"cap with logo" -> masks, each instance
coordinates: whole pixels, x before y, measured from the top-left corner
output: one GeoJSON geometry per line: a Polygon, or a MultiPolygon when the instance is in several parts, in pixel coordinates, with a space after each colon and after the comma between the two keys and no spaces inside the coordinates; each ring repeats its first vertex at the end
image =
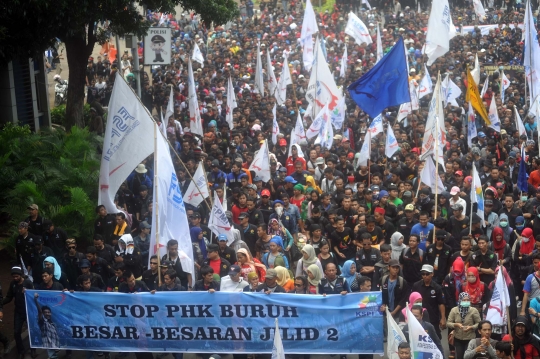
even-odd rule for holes
{"type": "Polygon", "coordinates": [[[228,275],[230,276],[234,276],[240,274],[241,272],[241,267],[237,265],[231,265],[229,271],[228,275]]]}

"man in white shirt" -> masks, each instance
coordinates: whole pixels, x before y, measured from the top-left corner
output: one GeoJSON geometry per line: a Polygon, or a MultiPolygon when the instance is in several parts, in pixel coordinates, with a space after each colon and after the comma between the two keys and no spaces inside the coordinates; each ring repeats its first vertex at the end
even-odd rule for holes
{"type": "Polygon", "coordinates": [[[243,280],[241,274],[241,270],[240,266],[236,265],[232,265],[229,271],[229,275],[222,278],[221,279],[220,287],[220,291],[225,292],[243,292],[244,287],[248,286],[248,282],[243,280]]]}
{"type": "Polygon", "coordinates": [[[452,186],[450,193],[451,197],[449,201],[451,207],[457,204],[459,204],[463,207],[462,212],[464,216],[466,215],[466,211],[467,205],[466,201],[462,198],[460,197],[460,193],[461,191],[459,187],[455,186],[453,188],[452,186]]]}

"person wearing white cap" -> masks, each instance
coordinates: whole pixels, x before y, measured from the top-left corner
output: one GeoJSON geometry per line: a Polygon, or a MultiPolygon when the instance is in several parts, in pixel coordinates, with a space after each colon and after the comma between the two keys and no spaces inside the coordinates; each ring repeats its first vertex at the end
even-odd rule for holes
{"type": "Polygon", "coordinates": [[[445,303],[442,287],[433,280],[434,270],[433,266],[428,264],[424,264],[421,269],[422,279],[413,285],[412,292],[418,292],[422,297],[422,306],[426,309],[429,314],[431,324],[434,326],[438,336],[442,339],[441,330],[446,328],[445,303]]]}
{"type": "Polygon", "coordinates": [[[461,191],[459,187],[455,186],[453,187],[452,187],[450,192],[451,198],[449,199],[449,203],[451,207],[457,204],[461,205],[463,209],[462,210],[463,215],[465,216],[466,214],[467,203],[464,199],[460,197],[460,193],[461,191]]]}

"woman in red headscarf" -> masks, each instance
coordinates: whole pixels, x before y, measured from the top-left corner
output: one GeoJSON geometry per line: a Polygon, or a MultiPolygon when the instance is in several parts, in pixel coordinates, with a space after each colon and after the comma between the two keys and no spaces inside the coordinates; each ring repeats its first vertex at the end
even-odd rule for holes
{"type": "Polygon", "coordinates": [[[491,295],[488,286],[480,280],[478,269],[475,267],[470,267],[467,271],[467,281],[463,287],[463,292],[467,292],[469,294],[471,305],[481,311],[483,306],[489,299],[491,295]]]}
{"type": "Polygon", "coordinates": [[[522,293],[523,286],[520,284],[526,280],[531,271],[530,268],[532,253],[535,247],[535,240],[532,229],[527,227],[523,229],[521,235],[515,244],[514,256],[513,260],[515,267],[513,267],[511,272],[516,284],[516,289],[517,293],[522,293]]]}
{"type": "Polygon", "coordinates": [[[509,272],[512,256],[512,252],[510,247],[504,238],[504,233],[502,227],[495,227],[492,232],[491,241],[489,245],[489,249],[494,252],[497,256],[498,261],[499,265],[503,265],[509,272]]]}

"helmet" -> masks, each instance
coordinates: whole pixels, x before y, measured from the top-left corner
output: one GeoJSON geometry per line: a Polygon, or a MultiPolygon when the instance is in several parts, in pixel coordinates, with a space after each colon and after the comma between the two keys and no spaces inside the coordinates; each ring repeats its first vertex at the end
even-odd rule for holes
{"type": "Polygon", "coordinates": [[[61,80],[61,76],[57,74],[54,76],[54,80],[56,80],[54,81],[61,80]]]}

